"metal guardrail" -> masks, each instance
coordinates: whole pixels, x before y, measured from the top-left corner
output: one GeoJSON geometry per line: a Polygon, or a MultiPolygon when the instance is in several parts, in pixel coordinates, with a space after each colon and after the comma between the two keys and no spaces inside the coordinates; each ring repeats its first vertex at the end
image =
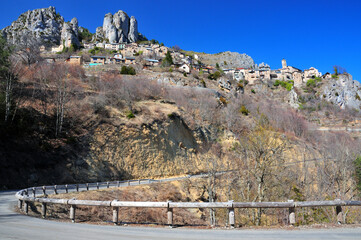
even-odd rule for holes
{"type": "MultiPolygon", "coordinates": [[[[337,221],[340,224],[344,222],[344,218],[342,210],[342,206],[361,206],[361,201],[344,201],[339,199],[330,201],[316,201],[294,202],[292,199],[287,202],[235,202],[231,201],[225,202],[174,202],[170,201],[164,202],[152,202],[120,201],[116,200],[110,201],[79,200],[73,199],[61,199],[47,198],[47,193],[57,194],[61,192],[67,193],[74,192],[94,190],[108,188],[130,186],[160,182],[178,180],[193,177],[189,175],[184,177],[161,180],[145,179],[122,181],[103,182],[79,184],[74,184],[47,186],[28,188],[18,191],[15,195],[18,200],[19,209],[23,210],[25,214],[28,214],[29,202],[38,202],[42,204],[42,209],[41,214],[44,219],[46,215],[47,204],[61,204],[70,206],[70,219],[75,223],[75,211],[77,206],[88,206],[113,207],[113,216],[112,220],[114,224],[118,224],[118,218],[119,208],[124,207],[160,208],[167,208],[167,222],[169,226],[173,226],[173,208],[223,208],[228,209],[228,222],[230,227],[234,227],[235,223],[235,219],[234,208],[289,208],[289,223],[293,225],[296,223],[295,212],[295,208],[308,207],[320,207],[331,206],[336,207],[337,221]],[[40,192],[43,197],[36,197],[40,192]]],[[[197,177],[208,177],[204,174],[201,174],[197,177]]]]}

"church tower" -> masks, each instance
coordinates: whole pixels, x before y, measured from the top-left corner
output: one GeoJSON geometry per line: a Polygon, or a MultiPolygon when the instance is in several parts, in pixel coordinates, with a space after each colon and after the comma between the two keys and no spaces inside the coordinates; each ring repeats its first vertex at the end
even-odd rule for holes
{"type": "Polygon", "coordinates": [[[282,59],[282,68],[286,68],[287,66],[286,60],[284,59],[282,59]]]}

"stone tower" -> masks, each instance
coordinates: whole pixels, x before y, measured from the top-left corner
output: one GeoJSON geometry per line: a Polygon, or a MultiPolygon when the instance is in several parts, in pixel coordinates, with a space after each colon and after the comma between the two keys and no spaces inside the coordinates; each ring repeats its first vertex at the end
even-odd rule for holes
{"type": "Polygon", "coordinates": [[[284,59],[282,59],[282,68],[286,68],[287,66],[286,60],[284,59]]]}

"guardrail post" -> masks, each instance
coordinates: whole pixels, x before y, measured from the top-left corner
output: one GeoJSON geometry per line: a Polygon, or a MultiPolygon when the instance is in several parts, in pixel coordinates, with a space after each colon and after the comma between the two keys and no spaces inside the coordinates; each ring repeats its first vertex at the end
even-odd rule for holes
{"type": "Polygon", "coordinates": [[[117,187],[120,187],[120,181],[117,181],[117,187]]]}
{"type": "Polygon", "coordinates": [[[141,184],[141,180],[139,178],[138,182],[139,186],[141,184]]]}
{"type": "Polygon", "coordinates": [[[68,193],[68,183],[67,185],[66,183],[65,188],[66,193],[68,193]]]}
{"type": "Polygon", "coordinates": [[[28,189],[24,189],[26,190],[24,191],[26,196],[30,196],[28,194],[28,189]]]}
{"type": "Polygon", "coordinates": [[[27,216],[28,214],[28,202],[26,201],[24,201],[23,207],[23,211],[24,211],[27,216]]]}
{"type": "Polygon", "coordinates": [[[44,218],[45,220],[46,216],[46,203],[42,203],[42,218],[44,218]]]}
{"type": "Polygon", "coordinates": [[[344,222],[343,215],[342,206],[338,205],[340,206],[336,206],[337,222],[339,224],[345,223],[344,222]]]}
{"type": "Polygon", "coordinates": [[[35,187],[32,188],[33,196],[34,197],[36,197],[36,191],[35,187]]]}
{"type": "Polygon", "coordinates": [[[128,186],[130,186],[130,180],[128,180],[128,186]]]}
{"type": "Polygon", "coordinates": [[[43,195],[46,195],[46,186],[44,186],[42,187],[43,195]]]}
{"type": "Polygon", "coordinates": [[[99,191],[99,183],[97,181],[96,186],[99,191]]]}
{"type": "Polygon", "coordinates": [[[23,205],[23,201],[19,199],[18,202],[18,206],[19,210],[22,210],[23,205]]]}
{"type": "Polygon", "coordinates": [[[151,183],[151,179],[148,179],[148,183],[150,184],[151,183]]]}
{"type": "Polygon", "coordinates": [[[109,188],[109,182],[107,182],[107,188],[109,188]]]}
{"type": "MultiPolygon", "coordinates": [[[[289,224],[294,225],[296,223],[295,214],[295,207],[290,207],[289,210],[289,224]]],[[[292,200],[288,200],[288,202],[293,202],[291,203],[295,202],[292,200]]]]}
{"type": "Polygon", "coordinates": [[[89,183],[86,183],[86,190],[89,191],[89,183]]]}
{"type": "Polygon", "coordinates": [[[112,218],[114,225],[117,225],[118,223],[118,218],[119,208],[117,207],[113,207],[113,218],[112,218]]]}
{"type": "Polygon", "coordinates": [[[73,223],[75,222],[75,214],[76,206],[75,205],[71,205],[70,210],[70,218],[73,223]]]}
{"type": "Polygon", "coordinates": [[[235,214],[233,206],[233,200],[228,201],[230,202],[232,206],[233,207],[229,208],[229,224],[230,228],[234,228],[235,224],[235,214]]]}
{"type": "Polygon", "coordinates": [[[57,185],[54,185],[54,190],[55,194],[58,194],[57,189],[57,185]]]}
{"type": "Polygon", "coordinates": [[[169,204],[171,201],[168,201],[167,214],[167,224],[170,225],[168,226],[172,228],[173,226],[173,208],[171,208],[170,209],[169,204]]]}
{"type": "Polygon", "coordinates": [[[79,186],[80,185],[76,184],[76,191],[79,192],[79,186]]]}

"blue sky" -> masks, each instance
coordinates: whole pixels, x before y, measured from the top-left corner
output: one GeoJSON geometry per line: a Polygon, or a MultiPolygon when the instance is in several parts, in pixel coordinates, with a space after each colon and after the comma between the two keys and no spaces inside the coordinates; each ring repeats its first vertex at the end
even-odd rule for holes
{"type": "Polygon", "coordinates": [[[281,59],[285,58],[288,64],[301,69],[315,67],[324,73],[332,70],[333,65],[343,66],[354,78],[361,81],[361,0],[346,0],[342,1],[328,0],[254,0],[192,1],[185,0],[181,1],[157,0],[149,1],[131,0],[95,1],[71,0],[14,0],[3,2],[0,11],[0,28],[10,25],[22,12],[42,7],[55,6],[58,12],[68,21],[73,17],[77,17],[81,26],[88,28],[91,32],[95,32],[96,27],[102,25],[104,15],[109,12],[113,13],[122,10],[137,18],[139,31],[150,39],[154,38],[168,46],[178,45],[183,49],[211,53],[215,53],[228,50],[249,54],[257,63],[264,62],[270,64],[272,68],[281,68],[281,59]]]}

